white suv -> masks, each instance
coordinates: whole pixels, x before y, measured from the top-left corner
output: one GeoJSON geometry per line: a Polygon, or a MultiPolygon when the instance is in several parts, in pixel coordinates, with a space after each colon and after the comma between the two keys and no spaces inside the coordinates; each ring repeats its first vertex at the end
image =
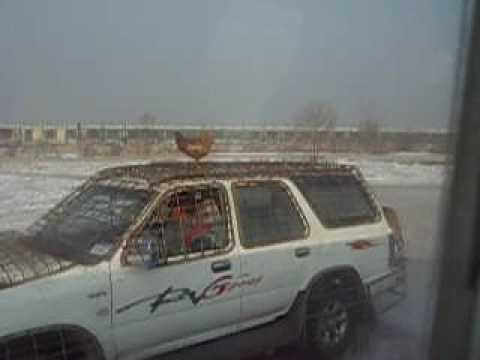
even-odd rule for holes
{"type": "Polygon", "coordinates": [[[404,244],[394,210],[380,206],[355,167],[333,163],[295,163],[273,162],[243,163],[188,162],[135,165],[104,170],[81,186],[23,233],[3,233],[0,242],[0,359],[139,359],[167,353],[190,355],[221,338],[224,346],[209,348],[210,359],[232,349],[246,356],[253,350],[252,341],[240,341],[250,334],[268,348],[284,342],[297,341],[307,349],[325,356],[337,356],[347,347],[358,323],[371,309],[373,304],[402,298],[405,279],[404,244]]]}

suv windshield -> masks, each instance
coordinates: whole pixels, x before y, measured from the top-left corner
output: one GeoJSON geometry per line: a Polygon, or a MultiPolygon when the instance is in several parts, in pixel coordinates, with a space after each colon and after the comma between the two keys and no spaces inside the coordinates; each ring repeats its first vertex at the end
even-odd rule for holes
{"type": "Polygon", "coordinates": [[[130,189],[96,184],[88,187],[70,200],[54,209],[30,228],[30,236],[28,240],[28,244],[40,250],[78,262],[95,262],[112,253],[118,243],[117,239],[126,231],[134,219],[148,203],[151,193],[145,190],[130,189]]]}

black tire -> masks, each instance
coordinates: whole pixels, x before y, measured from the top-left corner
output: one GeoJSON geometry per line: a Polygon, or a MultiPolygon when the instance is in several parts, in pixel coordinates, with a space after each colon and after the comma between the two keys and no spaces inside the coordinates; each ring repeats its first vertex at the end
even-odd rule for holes
{"type": "Polygon", "coordinates": [[[344,354],[347,349],[353,342],[354,336],[364,304],[360,304],[357,286],[350,286],[340,278],[331,278],[333,279],[320,281],[312,287],[307,303],[307,309],[305,321],[305,336],[307,351],[309,357],[319,359],[337,359],[344,354]]]}

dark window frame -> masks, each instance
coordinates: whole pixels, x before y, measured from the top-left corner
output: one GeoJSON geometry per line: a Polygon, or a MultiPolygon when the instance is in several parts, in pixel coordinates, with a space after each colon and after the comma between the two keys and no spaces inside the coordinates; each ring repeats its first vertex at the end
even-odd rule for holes
{"type": "Polygon", "coordinates": [[[311,230],[310,225],[302,209],[288,184],[281,180],[265,179],[242,179],[231,183],[231,188],[233,199],[240,245],[245,249],[251,249],[260,248],[282,244],[287,244],[293,242],[302,241],[309,238],[311,230]],[[239,206],[239,195],[237,189],[238,187],[253,186],[256,184],[264,184],[268,183],[277,185],[284,190],[293,206],[293,210],[296,211],[304,229],[304,233],[302,237],[298,238],[288,238],[284,239],[261,244],[252,245],[247,243],[241,225],[240,227],[241,216],[239,206]]]}

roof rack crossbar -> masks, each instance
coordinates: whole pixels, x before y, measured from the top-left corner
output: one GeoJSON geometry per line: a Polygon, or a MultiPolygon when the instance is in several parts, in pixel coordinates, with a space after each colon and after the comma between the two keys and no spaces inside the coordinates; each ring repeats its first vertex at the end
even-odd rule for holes
{"type": "Polygon", "coordinates": [[[119,167],[105,169],[99,172],[94,178],[97,181],[119,178],[130,179],[134,183],[133,179],[144,180],[150,185],[154,185],[175,179],[183,179],[203,177],[207,177],[228,178],[247,175],[260,176],[270,176],[295,175],[325,171],[352,171],[353,166],[324,160],[316,162],[287,162],[283,161],[261,162],[248,162],[244,161],[228,162],[160,162],[137,165],[130,165],[119,167]]]}

